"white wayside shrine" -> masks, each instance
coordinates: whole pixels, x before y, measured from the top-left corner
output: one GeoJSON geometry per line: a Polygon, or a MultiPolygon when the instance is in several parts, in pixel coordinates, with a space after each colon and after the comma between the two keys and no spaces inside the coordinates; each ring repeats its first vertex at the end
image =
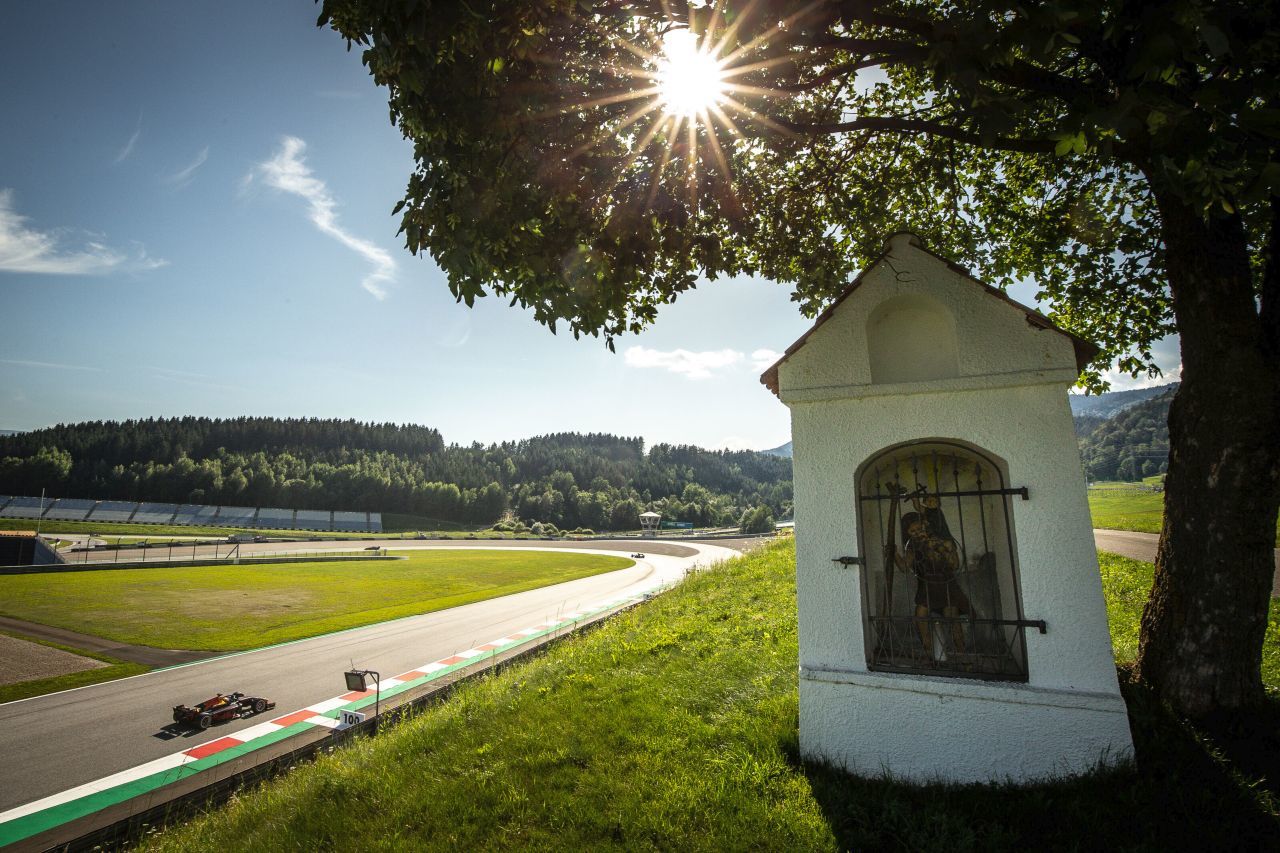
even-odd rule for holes
{"type": "Polygon", "coordinates": [[[1027,781],[1073,775],[1133,757],[1127,710],[1119,692],[1085,489],[1066,391],[1097,349],[924,248],[916,236],[900,232],[888,240],[884,251],[761,379],[792,411],[800,655],[800,736],[802,752],[860,774],[918,781],[1027,781]]]}

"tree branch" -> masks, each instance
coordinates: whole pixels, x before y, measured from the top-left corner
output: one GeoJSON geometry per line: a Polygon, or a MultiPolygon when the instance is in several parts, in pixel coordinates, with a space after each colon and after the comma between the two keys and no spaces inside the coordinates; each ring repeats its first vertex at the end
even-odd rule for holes
{"type": "Polygon", "coordinates": [[[863,0],[846,0],[841,3],[835,17],[842,20],[861,23],[870,26],[899,31],[919,36],[927,36],[933,31],[933,24],[929,19],[911,17],[900,13],[895,14],[879,11],[880,3],[863,0]]]}
{"type": "Polygon", "coordinates": [[[845,76],[854,75],[861,70],[888,64],[894,61],[891,57],[870,57],[857,62],[843,63],[833,66],[826,71],[807,81],[790,84],[777,84],[771,87],[781,92],[787,92],[798,93],[812,90],[845,76]]]}
{"type": "Polygon", "coordinates": [[[992,80],[1036,92],[1069,100],[1084,97],[1112,100],[1106,90],[1092,87],[1073,79],[1040,67],[1024,60],[1017,60],[1003,69],[999,66],[982,69],[992,80]]]}
{"type": "Polygon", "coordinates": [[[948,139],[982,148],[1040,154],[1054,152],[1057,142],[1050,139],[1021,139],[1002,137],[986,137],[952,126],[924,120],[893,117],[861,117],[850,121],[820,124],[802,124],[774,118],[778,124],[797,134],[812,135],[828,135],[859,131],[884,131],[909,135],[925,134],[948,139]]]}

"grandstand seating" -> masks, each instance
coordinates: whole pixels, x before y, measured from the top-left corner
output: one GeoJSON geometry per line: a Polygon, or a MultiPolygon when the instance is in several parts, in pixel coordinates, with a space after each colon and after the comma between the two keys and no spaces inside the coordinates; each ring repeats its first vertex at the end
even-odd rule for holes
{"type": "Polygon", "coordinates": [[[257,512],[257,508],[245,507],[221,506],[216,520],[216,524],[228,526],[252,526],[257,512]]]}
{"type": "Polygon", "coordinates": [[[52,505],[52,500],[47,498],[43,499],[36,497],[14,497],[0,513],[0,517],[13,518],[38,518],[52,505]]]}
{"type": "Polygon", "coordinates": [[[297,510],[295,522],[296,529],[309,530],[330,530],[332,522],[332,511],[304,510],[297,510]]]}
{"type": "Polygon", "coordinates": [[[334,511],[332,529],[336,531],[359,532],[365,532],[369,531],[368,518],[368,512],[356,512],[334,511]]]}
{"type": "Polygon", "coordinates": [[[89,513],[97,505],[97,500],[85,499],[64,499],[55,500],[52,506],[47,510],[44,517],[48,519],[73,521],[85,519],[89,513]]]}
{"type": "Polygon", "coordinates": [[[144,503],[67,498],[62,499],[0,495],[0,518],[46,519],[64,521],[113,522],[207,526],[254,527],[265,529],[295,529],[358,532],[382,532],[382,513],[317,510],[297,510],[268,507],[264,508],[160,503],[144,503]]]}
{"type": "Polygon", "coordinates": [[[175,504],[140,503],[132,519],[133,523],[170,524],[179,507],[175,504]]]}
{"type": "Polygon", "coordinates": [[[261,528],[278,529],[294,529],[294,510],[281,508],[269,508],[265,507],[258,510],[257,519],[257,526],[261,528]]]}
{"type": "Polygon", "coordinates": [[[177,525],[197,526],[208,525],[213,525],[217,523],[215,517],[220,507],[215,506],[185,504],[178,507],[170,523],[177,525]]]}
{"type": "Polygon", "coordinates": [[[139,505],[135,502],[109,501],[100,501],[88,517],[88,521],[111,522],[129,522],[139,505]]]}

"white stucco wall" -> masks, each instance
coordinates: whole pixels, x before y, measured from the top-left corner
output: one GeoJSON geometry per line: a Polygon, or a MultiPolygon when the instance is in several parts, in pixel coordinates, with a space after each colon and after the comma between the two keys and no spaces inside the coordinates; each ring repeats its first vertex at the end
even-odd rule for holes
{"type": "MultiPolygon", "coordinates": [[[[888,256],[779,369],[779,394],[792,411],[801,679],[801,747],[807,754],[833,760],[859,772],[964,781],[991,778],[1031,778],[1073,772],[1132,755],[1127,719],[1117,684],[1086,495],[1066,392],[1077,376],[1073,345],[1062,333],[1030,326],[1024,313],[898,235],[888,256]],[[1030,500],[1010,499],[1024,618],[1046,620],[1048,633],[1026,630],[1028,683],[1016,685],[975,680],[867,672],[859,567],[843,568],[832,558],[859,554],[856,475],[861,465],[886,447],[930,438],[973,444],[1006,462],[1009,487],[1028,487],[1030,500]],[[872,383],[866,325],[880,303],[905,293],[943,307],[955,319],[956,372],[912,382],[872,383]]],[[[918,364],[945,363],[923,357],[918,364]]]]}

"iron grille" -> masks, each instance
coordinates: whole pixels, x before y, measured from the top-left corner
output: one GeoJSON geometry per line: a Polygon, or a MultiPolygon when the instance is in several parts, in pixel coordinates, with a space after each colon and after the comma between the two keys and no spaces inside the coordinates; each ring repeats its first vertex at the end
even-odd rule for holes
{"type": "Polygon", "coordinates": [[[1030,626],[1045,632],[1045,623],[1023,619],[1009,498],[1016,494],[1027,500],[1027,489],[1007,489],[1001,468],[981,452],[953,443],[933,441],[894,448],[879,455],[864,466],[859,485],[868,663],[871,670],[918,673],[995,680],[1027,681],[1024,630],[1030,626]]]}

